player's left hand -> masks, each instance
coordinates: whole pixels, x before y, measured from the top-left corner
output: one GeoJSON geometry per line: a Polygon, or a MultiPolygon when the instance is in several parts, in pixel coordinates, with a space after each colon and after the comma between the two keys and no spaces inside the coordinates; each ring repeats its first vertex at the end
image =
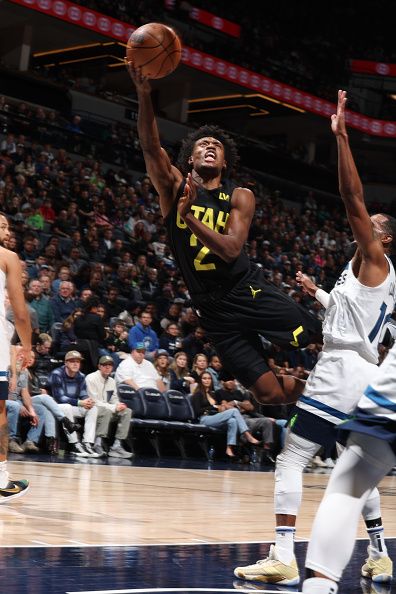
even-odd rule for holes
{"type": "Polygon", "coordinates": [[[190,214],[192,204],[193,204],[197,197],[197,185],[193,178],[192,173],[188,173],[184,190],[183,196],[179,199],[178,206],[178,211],[183,220],[189,212],[190,214]]]}

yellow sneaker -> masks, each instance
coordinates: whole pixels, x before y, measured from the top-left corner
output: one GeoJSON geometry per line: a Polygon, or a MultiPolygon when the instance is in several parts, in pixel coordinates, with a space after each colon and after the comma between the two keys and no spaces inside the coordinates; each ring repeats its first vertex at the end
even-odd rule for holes
{"type": "Polygon", "coordinates": [[[271,545],[269,555],[266,559],[260,560],[254,564],[242,567],[235,568],[234,575],[241,579],[284,585],[293,586],[298,584],[300,580],[299,572],[295,558],[288,564],[283,563],[277,558],[275,545],[271,545]]]}
{"type": "Polygon", "coordinates": [[[369,545],[368,550],[369,555],[361,569],[361,573],[363,577],[370,578],[374,582],[382,583],[383,582],[388,582],[392,580],[393,569],[393,565],[392,561],[389,556],[381,557],[377,559],[370,557],[370,547],[369,545]]]}

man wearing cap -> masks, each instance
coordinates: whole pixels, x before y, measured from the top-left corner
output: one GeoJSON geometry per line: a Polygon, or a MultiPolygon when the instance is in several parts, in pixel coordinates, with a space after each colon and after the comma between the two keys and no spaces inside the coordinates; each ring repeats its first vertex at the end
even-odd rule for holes
{"type": "MultiPolygon", "coordinates": [[[[122,458],[131,458],[133,454],[125,449],[121,442],[128,437],[132,412],[130,408],[119,400],[117,393],[115,380],[111,376],[114,366],[114,361],[110,355],[104,355],[99,359],[98,366],[98,370],[86,376],[87,394],[95,403],[98,408],[103,414],[103,431],[107,427],[106,437],[108,436],[110,424],[113,420],[117,422],[117,427],[114,442],[108,452],[108,456],[122,458]]],[[[94,451],[101,456],[106,456],[101,435],[95,438],[94,451]]]]}
{"type": "Polygon", "coordinates": [[[132,348],[130,356],[122,361],[119,365],[116,372],[115,377],[116,384],[124,383],[128,384],[137,390],[141,388],[154,388],[164,392],[166,389],[157,371],[152,363],[144,358],[146,350],[144,342],[137,342],[132,348]]]}
{"type": "Polygon", "coordinates": [[[76,456],[83,457],[100,457],[93,449],[96,434],[103,437],[107,435],[106,426],[102,410],[97,407],[94,400],[88,396],[85,375],[80,370],[82,356],[77,350],[73,350],[66,353],[64,365],[53,370],[49,378],[49,383],[51,394],[55,400],[59,403],[62,408],[70,407],[74,418],[84,418],[84,423],[83,444],[79,443],[77,439],[77,435],[72,433],[69,440],[71,444],[71,453],[76,456]]]}

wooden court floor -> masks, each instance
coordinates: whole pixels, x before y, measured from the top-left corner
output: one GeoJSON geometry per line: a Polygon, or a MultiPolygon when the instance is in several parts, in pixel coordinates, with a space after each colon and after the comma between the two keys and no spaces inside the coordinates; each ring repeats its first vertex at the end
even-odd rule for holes
{"type": "MultiPolygon", "coordinates": [[[[274,472],[253,471],[248,468],[236,469],[142,467],[125,460],[126,465],[111,465],[93,461],[72,464],[39,462],[31,460],[9,462],[12,478],[29,478],[31,486],[28,494],[10,504],[0,506],[0,543],[1,547],[30,546],[138,545],[259,542],[272,540],[274,531],[273,504],[274,472]]],[[[328,472],[304,474],[304,491],[302,507],[297,526],[297,539],[308,539],[313,518],[328,480],[328,472]]],[[[396,476],[387,476],[380,485],[383,518],[387,536],[396,537],[396,476]]],[[[366,533],[361,523],[358,536],[365,538],[366,533]]]]}

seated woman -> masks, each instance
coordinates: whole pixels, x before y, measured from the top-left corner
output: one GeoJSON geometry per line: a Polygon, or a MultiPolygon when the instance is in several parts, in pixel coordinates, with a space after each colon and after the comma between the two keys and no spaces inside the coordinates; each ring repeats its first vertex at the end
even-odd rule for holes
{"type": "Polygon", "coordinates": [[[166,390],[170,390],[171,377],[170,368],[169,370],[170,362],[169,355],[167,351],[163,349],[159,349],[156,353],[154,360],[154,365],[156,369],[159,374],[161,379],[165,386],[166,390]]]}
{"type": "Polygon", "coordinates": [[[245,421],[238,409],[228,405],[227,403],[217,405],[214,393],[212,375],[205,370],[200,376],[197,383],[197,387],[194,392],[192,398],[192,405],[196,416],[200,423],[206,426],[219,428],[223,427],[227,427],[227,440],[226,455],[231,459],[236,458],[234,447],[236,446],[238,436],[243,436],[247,442],[253,445],[261,445],[261,443],[251,434],[245,421]]]}
{"type": "Polygon", "coordinates": [[[191,393],[191,385],[195,383],[195,381],[188,367],[188,359],[187,354],[183,351],[179,351],[174,355],[174,359],[173,363],[169,366],[170,374],[170,389],[177,390],[182,393],[189,394],[191,393]]]}
{"type": "Polygon", "coordinates": [[[197,353],[194,357],[192,364],[191,376],[194,378],[195,384],[191,386],[191,390],[193,393],[197,386],[199,378],[202,374],[208,367],[208,357],[203,353],[197,353]]]}

